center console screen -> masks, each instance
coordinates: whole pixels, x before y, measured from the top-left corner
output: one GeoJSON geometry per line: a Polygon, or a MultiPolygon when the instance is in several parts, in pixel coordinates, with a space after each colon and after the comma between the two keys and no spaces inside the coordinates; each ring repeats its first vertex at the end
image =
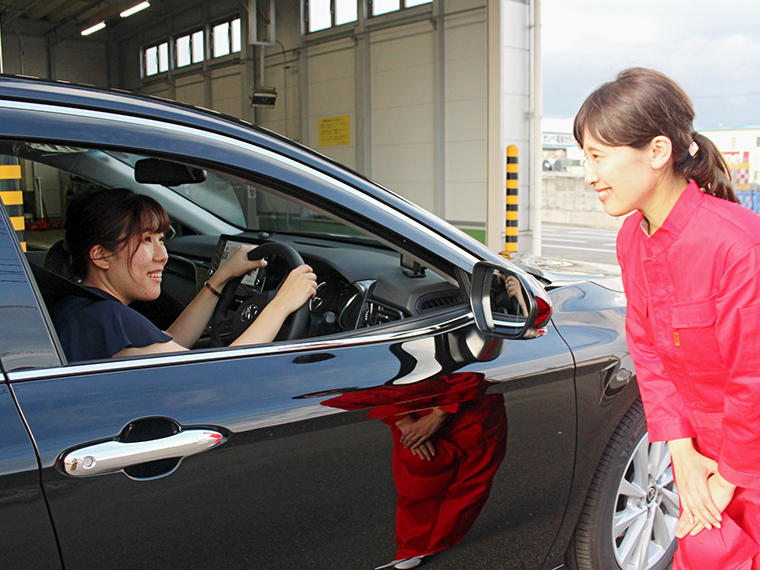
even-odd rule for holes
{"type": "MultiPolygon", "coordinates": [[[[255,245],[257,244],[244,241],[239,241],[232,237],[222,235],[220,239],[213,257],[211,261],[210,274],[218,269],[237,249],[241,245],[255,245]]],[[[256,288],[259,283],[259,274],[260,270],[256,269],[251,275],[245,275],[241,282],[241,286],[256,288]]]]}

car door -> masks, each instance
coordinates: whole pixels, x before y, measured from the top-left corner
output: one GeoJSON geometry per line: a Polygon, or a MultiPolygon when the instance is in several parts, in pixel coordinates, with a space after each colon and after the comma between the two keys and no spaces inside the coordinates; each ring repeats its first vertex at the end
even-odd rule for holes
{"type": "MultiPolygon", "coordinates": [[[[320,405],[343,394],[382,387],[406,369],[408,377],[419,371],[423,376],[416,384],[435,383],[429,374],[442,364],[433,358],[440,336],[462,334],[462,327],[452,322],[437,338],[426,334],[403,343],[379,340],[355,346],[239,350],[235,357],[210,355],[177,356],[39,370],[12,374],[14,391],[37,443],[43,469],[42,478],[65,563],[87,568],[126,567],[139,563],[162,567],[255,568],[334,567],[335,561],[350,561],[349,567],[368,567],[392,555],[396,496],[391,465],[392,443],[387,425],[368,417],[366,404],[343,412],[343,406],[320,405]],[[133,445],[130,432],[142,432],[136,445],[147,440],[160,446],[179,431],[220,433],[221,440],[213,449],[164,464],[157,461],[120,470],[118,464],[102,474],[78,476],[62,464],[71,453],[101,461],[95,446],[105,441],[133,445]],[[399,359],[398,354],[414,358],[418,364],[410,369],[408,359],[399,359]]],[[[547,402],[533,403],[536,390],[525,381],[546,382],[549,378],[533,372],[528,378],[515,378],[508,395],[497,383],[483,397],[497,395],[501,402],[507,395],[509,429],[535,440],[533,451],[551,451],[558,467],[565,467],[556,441],[535,436],[549,425],[530,430],[525,417],[547,402]]],[[[539,477],[547,502],[533,503],[537,495],[513,496],[502,484],[486,520],[504,525],[509,503],[516,514],[526,510],[544,526],[547,519],[535,510],[553,513],[567,490],[539,477]]],[[[517,489],[539,473],[523,471],[531,456],[507,454],[505,465],[517,489]]],[[[557,390],[566,383],[555,369],[551,388],[557,390]]],[[[505,549],[501,556],[525,556],[525,549],[505,549]]],[[[546,360],[547,354],[534,355],[533,365],[546,360]]],[[[431,394],[445,398],[449,394],[432,390],[431,394]]],[[[567,353],[561,353],[552,360],[562,362],[567,353]]],[[[403,407],[403,399],[391,403],[403,407]]]]}
{"type": "MultiPolygon", "coordinates": [[[[434,383],[428,374],[441,364],[422,355],[435,353],[436,338],[425,334],[405,344],[380,340],[361,345],[272,350],[242,350],[233,357],[168,357],[13,373],[14,390],[37,444],[43,469],[43,482],[65,562],[80,567],[131,567],[135,563],[169,567],[334,568],[335,561],[346,561],[350,567],[369,567],[393,554],[395,491],[391,464],[392,444],[388,426],[368,416],[366,405],[343,411],[344,406],[320,405],[363,388],[380,389],[406,368],[410,376],[421,369],[423,377],[417,384],[434,383]],[[162,445],[161,440],[181,431],[219,433],[222,441],[212,449],[177,462],[154,462],[98,475],[73,476],[62,463],[72,452],[101,459],[93,447],[104,441],[131,442],[128,431],[143,433],[139,439],[162,445]],[[420,364],[411,369],[397,355],[411,355],[420,364]]],[[[508,523],[518,534],[555,527],[567,486],[555,484],[567,473],[562,449],[572,450],[572,431],[565,428],[572,399],[556,398],[568,381],[561,368],[491,385],[483,397],[507,398],[506,422],[519,439],[513,445],[519,450],[529,438],[534,444],[530,453],[508,453],[480,538],[493,538],[492,532],[508,523]],[[541,407],[549,420],[533,423],[541,407]],[[553,471],[546,469],[545,454],[552,457],[553,471]],[[529,488],[534,492],[514,494],[508,490],[529,488]]],[[[564,365],[566,356],[556,336],[537,341],[529,354],[533,366],[550,361],[564,365]],[[538,344],[555,348],[557,355],[537,354],[538,344]]],[[[501,557],[526,557],[525,548],[502,548],[501,557]]],[[[453,322],[441,334],[460,335],[464,331],[453,322]]],[[[513,362],[522,350],[514,344],[510,352],[513,362]]]]}
{"type": "MultiPolygon", "coordinates": [[[[389,427],[381,421],[400,412],[439,406],[504,402],[506,459],[493,480],[494,494],[471,536],[500,542],[500,557],[540,564],[549,543],[526,549],[501,538],[557,530],[568,491],[574,451],[573,368],[570,352],[552,328],[541,339],[500,343],[477,335],[467,306],[389,327],[359,331],[355,334],[255,347],[67,365],[56,346],[54,330],[47,319],[35,325],[49,338],[45,351],[58,360],[8,368],[11,388],[37,445],[45,493],[64,564],[86,568],[142,566],[224,568],[373,567],[393,557],[396,493],[392,463],[393,443],[389,427]],[[512,492],[525,484],[541,495],[512,492]],[[551,468],[535,454],[551,454],[551,468]],[[533,423],[548,410],[550,417],[539,425],[533,423]]],[[[463,269],[473,262],[464,251],[429,233],[418,223],[361,197],[350,185],[271,153],[206,133],[109,116],[49,115],[44,123],[30,110],[23,127],[16,116],[4,126],[11,137],[32,126],[36,136],[62,143],[97,144],[118,139],[121,148],[157,153],[169,148],[189,160],[248,176],[253,172],[301,194],[300,199],[319,201],[387,242],[402,242],[415,256],[438,256],[463,269]],[[72,122],[64,139],[60,128],[72,122]]],[[[40,315],[46,314],[39,294],[40,315]]]]}
{"type": "Polygon", "coordinates": [[[0,208],[0,313],[0,415],[0,507],[0,533],[2,544],[0,551],[0,568],[61,568],[54,532],[46,507],[34,445],[18,409],[5,372],[12,369],[25,367],[35,364],[48,365],[57,361],[35,297],[29,287],[18,251],[18,242],[14,240],[4,208],[0,208]]]}

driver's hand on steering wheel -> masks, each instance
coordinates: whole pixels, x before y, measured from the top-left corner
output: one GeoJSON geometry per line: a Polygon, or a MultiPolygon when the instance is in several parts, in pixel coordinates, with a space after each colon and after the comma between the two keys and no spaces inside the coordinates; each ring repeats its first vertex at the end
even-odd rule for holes
{"type": "Polygon", "coordinates": [[[292,270],[283,283],[272,302],[278,304],[287,315],[303,306],[306,301],[315,296],[317,287],[317,276],[309,265],[304,264],[292,270]]]}
{"type": "Polygon", "coordinates": [[[256,248],[253,246],[247,246],[241,245],[235,251],[215,273],[222,282],[218,284],[221,289],[229,280],[248,274],[257,269],[266,266],[267,262],[263,259],[253,260],[249,260],[247,256],[249,251],[256,248]]]}

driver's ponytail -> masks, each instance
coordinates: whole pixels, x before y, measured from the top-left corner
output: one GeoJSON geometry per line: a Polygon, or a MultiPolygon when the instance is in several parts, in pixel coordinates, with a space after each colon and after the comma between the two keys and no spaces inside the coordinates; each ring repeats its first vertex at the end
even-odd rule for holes
{"type": "Polygon", "coordinates": [[[169,230],[170,220],[164,208],[153,198],[136,193],[129,189],[104,189],[78,196],[67,207],[65,226],[65,239],[55,244],[48,253],[45,260],[46,268],[72,280],[78,281],[86,278],[90,259],[90,251],[94,245],[99,245],[111,253],[115,253],[128,246],[133,237],[146,231],[164,233],[169,230]]]}

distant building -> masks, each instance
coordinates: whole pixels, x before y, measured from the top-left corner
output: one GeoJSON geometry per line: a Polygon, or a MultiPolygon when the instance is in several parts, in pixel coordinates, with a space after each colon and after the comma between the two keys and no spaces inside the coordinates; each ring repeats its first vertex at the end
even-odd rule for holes
{"type": "Polygon", "coordinates": [[[760,187],[760,127],[747,127],[745,128],[723,128],[702,130],[699,132],[712,140],[724,155],[732,174],[732,181],[736,192],[747,191],[757,191],[760,187]]]}
{"type": "Polygon", "coordinates": [[[583,156],[572,134],[571,133],[549,132],[543,132],[543,171],[566,172],[577,174],[582,174],[582,160],[583,156]]]}
{"type": "Polygon", "coordinates": [[[700,132],[712,140],[723,154],[730,170],[734,189],[743,205],[760,213],[760,127],[747,127],[745,128],[725,128],[700,130],[700,132]]]}

